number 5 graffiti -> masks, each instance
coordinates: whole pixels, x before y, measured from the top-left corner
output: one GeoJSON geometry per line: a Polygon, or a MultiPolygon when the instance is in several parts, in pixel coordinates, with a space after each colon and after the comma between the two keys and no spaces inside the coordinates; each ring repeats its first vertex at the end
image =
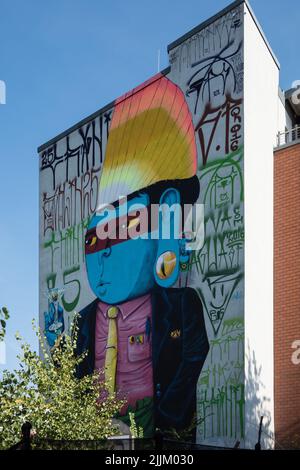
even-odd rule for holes
{"type": "Polygon", "coordinates": [[[70,279],[70,276],[75,273],[81,270],[79,265],[64,271],[63,274],[63,278],[64,286],[72,286],[73,291],[74,290],[74,286],[77,291],[77,293],[72,301],[68,302],[65,298],[65,293],[62,297],[62,302],[64,307],[67,312],[72,312],[75,308],[78,303],[80,297],[81,287],[80,281],[77,279],[70,279]]]}
{"type": "MultiPolygon", "coordinates": [[[[64,291],[68,290],[68,295],[63,294],[61,298],[62,303],[64,308],[67,312],[73,312],[77,305],[79,301],[81,290],[81,285],[78,279],[71,278],[74,273],[80,272],[80,265],[78,265],[64,271],[63,274],[63,286],[67,287],[64,291]],[[66,300],[66,296],[67,297],[71,296],[70,292],[74,293],[72,300],[66,300]]],[[[51,273],[47,278],[47,285],[48,289],[54,289],[56,286],[56,280],[57,276],[56,273],[51,273]]]]}

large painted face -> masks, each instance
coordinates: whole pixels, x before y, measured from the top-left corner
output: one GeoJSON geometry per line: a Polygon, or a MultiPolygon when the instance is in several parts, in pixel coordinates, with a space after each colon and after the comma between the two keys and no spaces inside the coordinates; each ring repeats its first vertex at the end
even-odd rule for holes
{"type": "MultiPolygon", "coordinates": [[[[145,236],[118,240],[113,239],[101,240],[102,244],[96,248],[95,236],[97,236],[95,230],[97,226],[101,227],[104,223],[112,226],[119,226],[122,222],[123,217],[128,215],[127,225],[137,224],[138,222],[136,217],[130,219],[131,214],[136,213],[139,207],[144,206],[148,206],[149,202],[148,196],[144,194],[133,199],[127,202],[127,207],[118,206],[115,210],[104,210],[102,214],[95,214],[89,225],[86,237],[86,265],[89,283],[92,290],[99,299],[105,302],[113,304],[125,301],[146,294],[152,289],[155,284],[153,269],[156,258],[158,241],[145,236]]],[[[123,226],[124,229],[129,228],[123,226]]]]}
{"type": "MultiPolygon", "coordinates": [[[[157,215],[157,222],[151,222],[151,236],[148,224],[148,216],[143,218],[143,210],[150,211],[148,194],[144,193],[114,208],[110,206],[101,212],[94,215],[88,227],[85,241],[86,265],[89,284],[95,296],[106,303],[115,304],[136,298],[150,292],[156,284],[165,287],[170,287],[177,280],[179,273],[179,266],[180,250],[182,250],[182,241],[172,235],[167,238],[161,236],[161,228],[166,224],[170,224],[170,218],[165,220],[163,215],[157,215]],[[116,237],[116,233],[124,235],[116,237]],[[146,227],[141,221],[146,221],[146,227]]],[[[160,204],[171,205],[179,201],[179,195],[171,187],[160,200],[160,204]]]]}

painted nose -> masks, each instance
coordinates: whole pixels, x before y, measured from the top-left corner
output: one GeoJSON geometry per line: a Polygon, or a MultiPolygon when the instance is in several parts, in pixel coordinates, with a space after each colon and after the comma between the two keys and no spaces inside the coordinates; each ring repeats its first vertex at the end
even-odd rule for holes
{"type": "Polygon", "coordinates": [[[111,252],[111,247],[108,247],[98,252],[98,262],[100,270],[100,276],[104,275],[103,274],[104,268],[104,259],[110,256],[111,252]]]}
{"type": "Polygon", "coordinates": [[[103,252],[103,257],[109,257],[111,253],[111,247],[108,247],[104,249],[103,252]]]}

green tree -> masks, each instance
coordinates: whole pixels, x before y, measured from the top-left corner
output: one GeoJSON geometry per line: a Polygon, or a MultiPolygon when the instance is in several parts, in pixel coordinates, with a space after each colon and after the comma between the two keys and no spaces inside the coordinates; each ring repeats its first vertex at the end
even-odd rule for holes
{"type": "Polygon", "coordinates": [[[6,307],[1,308],[3,309],[0,308],[0,341],[3,341],[6,333],[6,327],[7,321],[9,318],[9,313],[6,307]]]}
{"type": "Polygon", "coordinates": [[[100,381],[98,372],[78,380],[75,373],[78,365],[83,359],[85,355],[78,356],[74,353],[78,332],[75,315],[71,335],[66,334],[58,340],[50,354],[46,347],[45,338],[33,322],[33,327],[38,337],[43,358],[38,355],[30,346],[19,337],[16,338],[21,342],[21,352],[18,357],[20,362],[19,368],[12,372],[4,371],[0,380],[0,449],[7,448],[20,440],[20,428],[25,421],[29,421],[34,426],[38,439],[73,440],[100,440],[116,434],[117,430],[112,423],[113,417],[124,403],[113,396],[109,396],[106,384],[100,381]]]}

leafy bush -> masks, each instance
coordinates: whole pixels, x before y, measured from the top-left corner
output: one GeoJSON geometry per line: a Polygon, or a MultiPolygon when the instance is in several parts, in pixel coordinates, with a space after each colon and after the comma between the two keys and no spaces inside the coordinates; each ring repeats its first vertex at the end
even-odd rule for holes
{"type": "Polygon", "coordinates": [[[75,315],[71,335],[65,334],[57,342],[50,354],[46,349],[45,338],[33,322],[33,327],[39,341],[43,358],[31,349],[30,345],[18,338],[21,343],[21,352],[18,357],[20,361],[19,369],[12,372],[4,371],[0,383],[0,449],[7,448],[20,440],[20,430],[23,423],[28,420],[35,429],[37,438],[42,439],[69,440],[100,440],[116,434],[116,429],[112,424],[113,417],[124,403],[113,396],[109,396],[106,383],[100,382],[98,372],[80,379],[76,378],[76,369],[79,363],[83,360],[85,355],[78,357],[74,354],[78,332],[75,315]]]}

